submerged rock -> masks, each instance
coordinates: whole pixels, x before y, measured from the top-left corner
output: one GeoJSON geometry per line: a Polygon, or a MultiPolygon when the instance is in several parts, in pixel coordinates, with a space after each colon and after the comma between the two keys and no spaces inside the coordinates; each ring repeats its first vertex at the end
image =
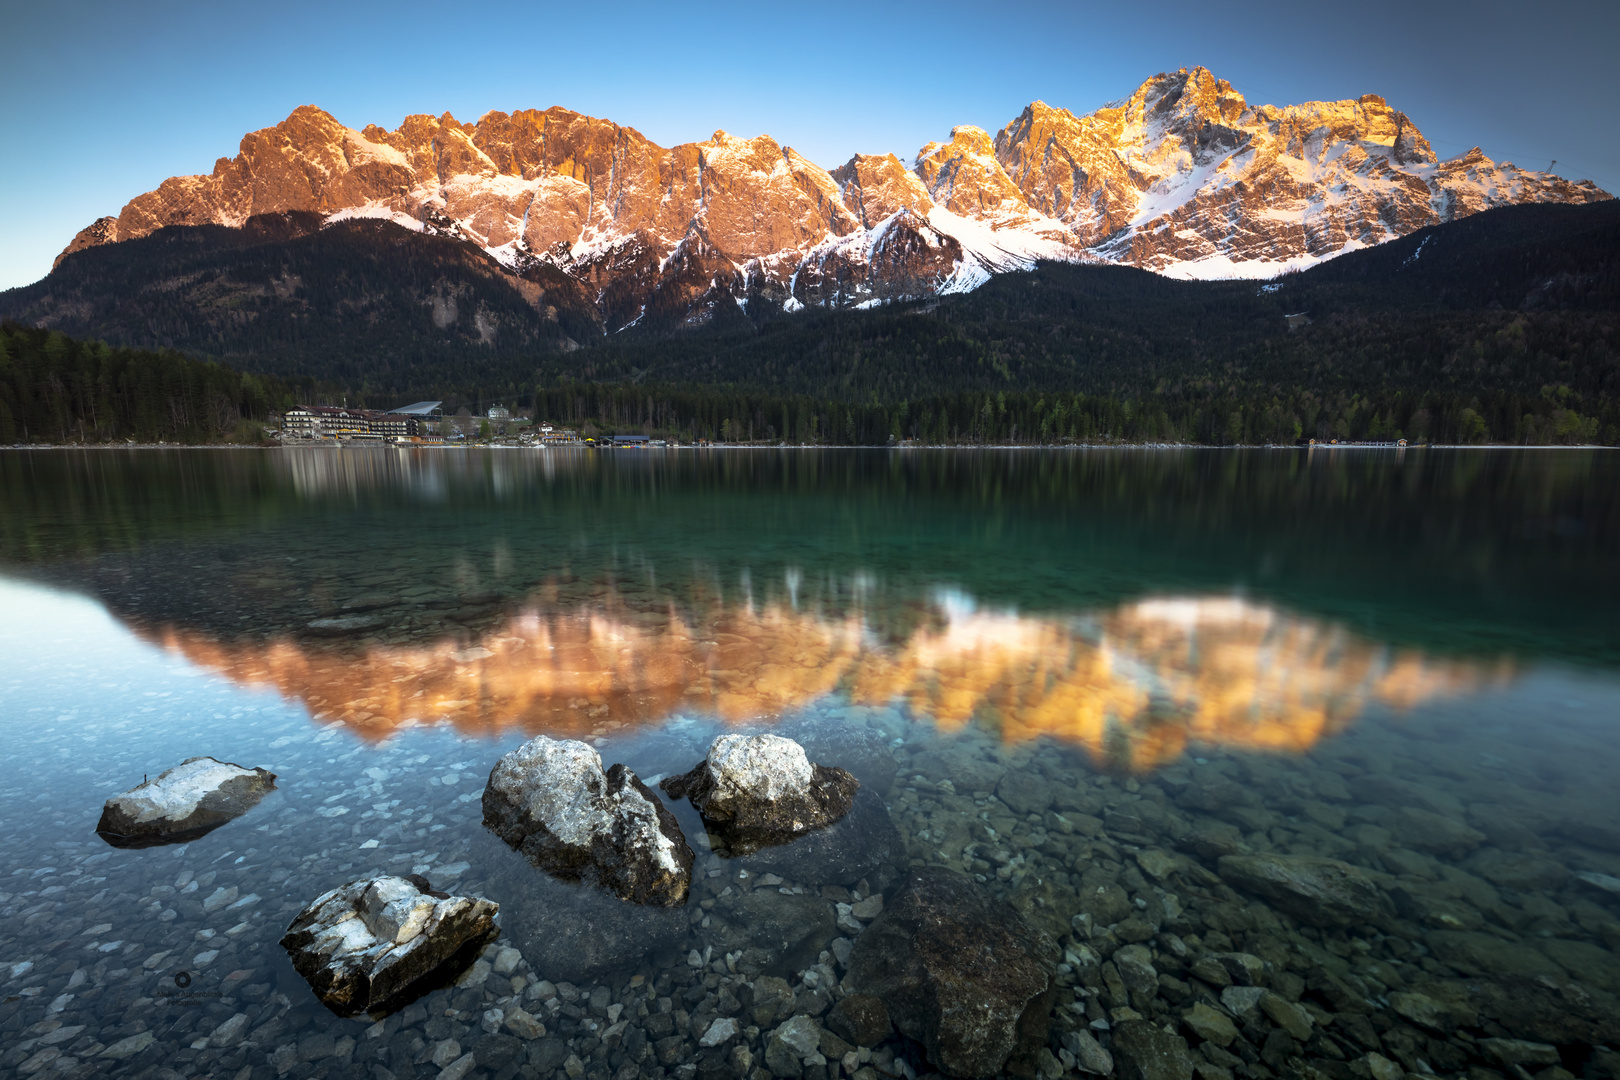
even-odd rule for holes
{"type": "Polygon", "coordinates": [[[814,895],[786,894],[770,888],[762,888],[716,903],[704,939],[713,946],[714,955],[738,954],[735,968],[744,975],[786,976],[811,965],[837,934],[834,910],[828,900],[814,895]]]}
{"type": "Polygon", "coordinates": [[[1620,896],[1620,877],[1589,871],[1581,871],[1574,876],[1586,884],[1608,893],[1620,896]]]}
{"type": "Polygon", "coordinates": [[[107,800],[95,831],[114,847],[135,848],[184,842],[200,836],[248,811],[273,789],[276,775],[260,768],[251,769],[205,756],[193,757],[130,790],[107,800]]]}
{"type": "Polygon", "coordinates": [[[1266,898],[1281,910],[1307,923],[1326,927],[1359,925],[1381,916],[1381,895],[1376,885],[1358,868],[1335,859],[1275,854],[1225,855],[1218,860],[1219,875],[1233,886],[1266,898]]]}
{"type": "Polygon", "coordinates": [[[863,787],[855,793],[849,813],[825,828],[808,833],[786,844],[764,847],[740,861],[750,872],[773,872],[801,883],[849,885],[867,877],[878,890],[892,883],[896,868],[907,863],[904,843],[880,795],[863,787]]]}
{"type": "Polygon", "coordinates": [[[650,959],[668,967],[685,954],[688,932],[687,911],[681,907],[628,903],[594,885],[573,883],[537,873],[514,860],[512,866],[492,872],[487,891],[502,898],[502,939],[515,945],[533,968],[554,980],[588,984],[606,973],[643,968],[650,959]]]}
{"type": "Polygon", "coordinates": [[[1194,1062],[1184,1039],[1147,1020],[1128,1019],[1115,1026],[1113,1033],[1113,1052],[1121,1080],[1192,1080],[1194,1062]]]}
{"type": "Polygon", "coordinates": [[[1063,1047],[1071,1053],[1076,1060],[1076,1066],[1079,1071],[1102,1076],[1112,1075],[1114,1068],[1113,1055],[1099,1044],[1089,1032],[1076,1030],[1067,1032],[1062,1037],[1063,1047]]]}
{"type": "Polygon", "coordinates": [[[281,941],[295,968],[332,1012],[345,1017],[362,1012],[385,1012],[400,1006],[470,963],[492,934],[499,905],[486,899],[452,896],[437,899],[405,878],[380,877],[355,881],[321,895],[295,917],[281,941]]]}
{"type": "Polygon", "coordinates": [[[887,1037],[892,1029],[886,1006],[878,997],[864,994],[848,994],[834,1005],[827,1017],[827,1027],[856,1047],[875,1047],[887,1037]]]}
{"type": "Polygon", "coordinates": [[[1469,984],[1469,1003],[1482,1015],[1500,1024],[1511,1037],[1559,1045],[1578,1043],[1593,1045],[1620,1043],[1620,1000],[1611,994],[1572,981],[1564,976],[1508,976],[1474,981],[1469,984]]]}
{"type": "Polygon", "coordinates": [[[317,635],[335,637],[358,633],[384,626],[388,620],[380,616],[372,615],[353,614],[354,615],[319,618],[306,623],[308,630],[317,635]]]}
{"type": "Polygon", "coordinates": [[[1505,941],[1489,933],[1462,931],[1433,931],[1426,936],[1426,943],[1438,960],[1471,976],[1496,975],[1562,975],[1562,967],[1539,950],[1526,943],[1505,941]]]}
{"type": "Polygon", "coordinates": [[[937,866],[911,870],[882,913],[858,939],[849,959],[848,989],[881,998],[896,1029],[926,1046],[930,1062],[952,1077],[986,1078],[1003,1070],[1026,1076],[1034,1073],[1034,1055],[1046,1041],[1057,951],[1052,939],[967,877],[937,866]]]}
{"type": "Polygon", "coordinates": [[[660,785],[672,798],[688,798],[710,828],[734,855],[748,854],[766,846],[786,843],[838,821],[850,811],[859,783],[847,770],[811,764],[802,746],[792,740],[769,734],[751,736],[732,734],[716,738],[705,759],[686,774],[666,778],[660,785]]]}
{"type": "Polygon", "coordinates": [[[583,742],[539,736],[502,757],[492,771],[483,796],[484,825],[537,866],[566,881],[588,881],[602,886],[628,902],[669,906],[683,905],[690,889],[693,854],[675,817],[635,774],[618,763],[604,772],[599,754],[583,742]]]}

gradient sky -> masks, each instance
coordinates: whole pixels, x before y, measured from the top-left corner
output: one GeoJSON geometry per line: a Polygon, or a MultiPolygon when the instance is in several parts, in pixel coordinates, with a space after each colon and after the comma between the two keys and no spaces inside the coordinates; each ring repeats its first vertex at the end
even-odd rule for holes
{"type": "Polygon", "coordinates": [[[1034,98],[1081,114],[1127,94],[1156,72],[1203,64],[1260,105],[1380,94],[1415,122],[1444,158],[1479,144],[1491,157],[1580,179],[1620,192],[1619,2],[1528,3],[1492,0],[1315,4],[1270,2],[1050,3],[419,3],[285,2],[277,4],[0,1],[0,289],[37,281],[76,231],[174,174],[209,173],[217,156],[234,156],[242,134],[277,123],[299,104],[315,103],[351,127],[396,126],[408,113],[450,113],[470,121],[487,111],[559,105],[633,126],[660,145],[703,139],[719,128],[745,137],[765,132],[829,169],[856,152],[893,152],[904,159],[962,122],[997,131],[1034,98]]]}

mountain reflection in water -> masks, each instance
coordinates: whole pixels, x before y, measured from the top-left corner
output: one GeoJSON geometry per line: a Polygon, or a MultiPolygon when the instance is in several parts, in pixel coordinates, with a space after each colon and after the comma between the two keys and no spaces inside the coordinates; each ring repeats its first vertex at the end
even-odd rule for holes
{"type": "Polygon", "coordinates": [[[656,725],[680,712],[711,713],[730,723],[768,721],[843,694],[856,706],[903,705],[947,731],[977,720],[1011,743],[1047,736],[1083,748],[1104,767],[1146,771],[1171,762],[1193,743],[1247,750],[1298,753],[1343,730],[1372,705],[1398,709],[1507,682],[1514,675],[1507,662],[1485,665],[1390,648],[1336,625],[1228,595],[1152,598],[1074,617],[1035,616],[981,609],[960,592],[937,593],[909,632],[885,641],[859,611],[833,618],[780,603],[700,606],[687,612],[632,611],[606,600],[570,607],[535,601],[474,643],[315,645],[293,639],[223,642],[196,631],[167,628],[152,634],[170,649],[241,684],[266,685],[306,706],[317,720],[340,722],[367,738],[381,739],[405,725],[446,721],[465,734],[494,735],[510,729],[589,739],[630,726],[656,725]]]}

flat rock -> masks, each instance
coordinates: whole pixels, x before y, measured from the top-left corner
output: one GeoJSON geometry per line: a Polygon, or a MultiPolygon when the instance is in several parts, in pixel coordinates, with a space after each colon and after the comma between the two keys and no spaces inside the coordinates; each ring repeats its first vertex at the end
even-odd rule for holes
{"type": "Polygon", "coordinates": [[[749,976],[764,974],[776,976],[789,975],[811,964],[837,934],[834,910],[828,901],[818,896],[783,893],[767,886],[717,904],[711,913],[711,926],[704,933],[717,954],[742,952],[736,963],[737,970],[749,976]]]}
{"type": "Polygon", "coordinates": [[[875,1047],[891,1034],[892,1027],[887,1010],[881,999],[868,994],[848,994],[837,1002],[827,1016],[827,1027],[856,1047],[875,1047]]]}
{"type": "Polygon", "coordinates": [[[687,952],[688,928],[686,909],[624,902],[611,893],[590,884],[570,882],[535,872],[513,859],[512,865],[492,871],[488,887],[491,894],[502,898],[502,939],[515,943],[534,970],[551,980],[588,984],[609,973],[635,970],[650,962],[672,959],[687,952]]]}
{"type": "Polygon", "coordinates": [[[1605,851],[1620,853],[1620,824],[1616,824],[1597,818],[1587,820],[1568,820],[1557,826],[1557,831],[1569,839],[1584,846],[1605,851]]]}
{"type": "Polygon", "coordinates": [[[1614,876],[1592,871],[1581,871],[1574,876],[1585,884],[1602,891],[1615,895],[1620,895],[1620,877],[1614,876]]]}
{"type": "Polygon", "coordinates": [[[935,782],[949,779],[960,794],[969,795],[976,791],[995,792],[1000,781],[1007,771],[1004,765],[985,759],[966,746],[947,745],[936,749],[925,750],[912,757],[912,769],[935,782]]]}
{"type": "Polygon", "coordinates": [[[1242,987],[1230,986],[1221,991],[1221,1003],[1229,1011],[1243,1021],[1249,1022],[1259,1017],[1259,1008],[1261,999],[1267,992],[1264,988],[1249,986],[1242,987]]]}
{"type": "Polygon", "coordinates": [[[852,991],[881,998],[896,1029],[923,1044],[933,1065],[952,1077],[986,1078],[1005,1069],[1026,1075],[1033,1070],[1035,1052],[1046,1042],[1057,949],[1051,938],[967,877],[937,866],[910,870],[875,922],[859,937],[850,957],[847,985],[852,991]]]}
{"type": "Polygon", "coordinates": [[[1135,853],[1135,859],[1142,871],[1155,881],[1164,882],[1178,869],[1179,863],[1174,855],[1159,849],[1149,848],[1135,853]]]}
{"type": "Polygon", "coordinates": [[[1562,1064],[1558,1048],[1549,1044],[1516,1039],[1494,1038],[1479,1039],[1479,1048],[1490,1059],[1502,1065],[1517,1065],[1536,1068],[1562,1064]]]}
{"type": "Polygon", "coordinates": [[[740,1030],[737,1021],[730,1017],[719,1017],[712,1022],[699,1040],[699,1046],[707,1048],[721,1045],[737,1037],[740,1030]]]}
{"type": "Polygon", "coordinates": [[[767,1039],[763,1055],[766,1066],[776,1077],[797,1077],[801,1075],[803,1059],[818,1052],[821,1033],[820,1025],[812,1017],[800,1015],[791,1018],[776,1029],[767,1039]]]}
{"type": "Polygon", "coordinates": [[[1523,892],[1533,891],[1551,892],[1563,885],[1570,875],[1567,868],[1553,859],[1529,853],[1510,853],[1492,849],[1478,853],[1468,862],[1469,869],[1495,885],[1523,892]]]}
{"type": "Polygon", "coordinates": [[[1279,995],[1267,990],[1259,999],[1260,1008],[1274,1024],[1302,1043],[1311,1037],[1313,1026],[1313,1017],[1303,1006],[1288,1001],[1279,995]]]}
{"type": "Polygon", "coordinates": [[[596,883],[628,902],[669,906],[683,905],[690,889],[693,854],[676,819],[656,795],[627,768],[617,764],[604,771],[599,753],[583,742],[538,736],[502,757],[492,771],[483,796],[484,825],[537,866],[562,880],[596,883]]]}
{"type": "Polygon", "coordinates": [[[1111,926],[1129,917],[1135,910],[1128,893],[1115,882],[1099,882],[1091,885],[1082,884],[1078,894],[1078,901],[1082,912],[1091,916],[1092,924],[1098,927],[1111,926]]]}
{"type": "Polygon", "coordinates": [[[1562,974],[1562,967],[1539,950],[1528,945],[1505,941],[1488,933],[1469,931],[1433,931],[1426,936],[1426,941],[1436,958],[1468,975],[1515,975],[1562,974]]]}
{"type": "Polygon", "coordinates": [[[1044,876],[1030,875],[1008,899],[1014,908],[1033,924],[1046,932],[1056,941],[1071,933],[1072,920],[1080,910],[1079,896],[1071,889],[1044,876]]]}
{"type": "Polygon", "coordinates": [[[772,1027],[780,1019],[793,1014],[795,1003],[795,994],[791,986],[782,978],[769,975],[761,975],[744,984],[738,996],[754,1026],[764,1029],[772,1027]]]}
{"type": "Polygon", "coordinates": [[[1042,813],[1053,804],[1054,796],[1051,786],[1045,779],[1027,770],[1020,769],[1006,773],[1000,780],[995,789],[996,796],[1015,813],[1021,816],[1033,813],[1042,813]]]}
{"type": "Polygon", "coordinates": [[[498,905],[486,899],[425,893],[416,882],[396,877],[360,879],[321,895],[295,917],[281,941],[295,967],[329,1009],[341,1016],[390,1011],[471,962],[493,932],[498,905]]]}
{"type": "Polygon", "coordinates": [[[1158,973],[1152,963],[1152,951],[1142,944],[1129,944],[1117,949],[1111,958],[1127,991],[1151,998],[1158,992],[1158,973]]]}
{"type": "Polygon", "coordinates": [[[1620,1041],[1620,1001],[1614,995],[1586,986],[1559,975],[1508,975],[1470,981],[1469,1002],[1480,1014],[1498,1023],[1514,1038],[1557,1045],[1577,1043],[1613,1045],[1620,1041]]]}
{"type": "Polygon", "coordinates": [[[1381,895],[1376,885],[1358,868],[1335,859],[1275,854],[1225,855],[1218,860],[1219,875],[1233,886],[1266,898],[1281,910],[1308,924],[1327,927],[1360,925],[1381,916],[1381,895]]]}
{"type": "Polygon", "coordinates": [[[1183,1016],[1183,1024],[1203,1041],[1210,1041],[1223,1048],[1229,1046],[1238,1036],[1237,1028],[1226,1014],[1203,1002],[1199,1002],[1183,1016]]]}
{"type": "Polygon", "coordinates": [[[1103,1076],[1111,1075],[1114,1070],[1114,1060],[1112,1054],[1106,1049],[1087,1031],[1075,1030],[1064,1033],[1061,1040],[1064,1048],[1074,1055],[1077,1069],[1082,1072],[1103,1076]]]}
{"type": "Polygon", "coordinates": [[[1485,834],[1471,827],[1456,817],[1417,807],[1405,807],[1396,812],[1391,830],[1407,847],[1432,854],[1457,856],[1471,850],[1485,841],[1485,834]]]}
{"type": "Polygon", "coordinates": [[[196,838],[245,813],[273,789],[276,775],[258,767],[251,769],[205,756],[194,757],[107,801],[95,831],[113,847],[134,848],[185,842],[196,838]]]}
{"type": "Polygon", "coordinates": [[[1113,1052],[1120,1080],[1191,1080],[1194,1062],[1184,1039],[1147,1020],[1126,1019],[1113,1028],[1113,1052]]]}
{"type": "Polygon", "coordinates": [[[1613,992],[1620,991],[1620,954],[1594,943],[1563,938],[1544,938],[1539,941],[1539,948],[1559,966],[1586,985],[1613,992]]]}
{"type": "MultiPolygon", "coordinates": [[[[783,844],[762,847],[738,861],[752,873],[775,873],[794,881],[814,885],[832,884],[850,885],[866,877],[878,889],[889,886],[908,859],[903,841],[882,798],[875,791],[862,787],[855,794],[848,813],[827,827],[810,832],[783,844]]],[[[717,835],[713,839],[723,843],[726,837],[717,835]]]]}
{"type": "Polygon", "coordinates": [[[318,618],[307,623],[307,629],[314,634],[333,637],[344,636],[382,627],[387,621],[384,617],[375,615],[353,614],[352,615],[318,618]]]}
{"type": "Polygon", "coordinates": [[[688,798],[709,829],[732,855],[745,855],[767,846],[787,843],[835,823],[850,811],[859,783],[848,771],[811,763],[801,745],[782,736],[727,734],[713,741],[704,760],[686,774],[665,778],[659,786],[673,798],[688,798]]]}

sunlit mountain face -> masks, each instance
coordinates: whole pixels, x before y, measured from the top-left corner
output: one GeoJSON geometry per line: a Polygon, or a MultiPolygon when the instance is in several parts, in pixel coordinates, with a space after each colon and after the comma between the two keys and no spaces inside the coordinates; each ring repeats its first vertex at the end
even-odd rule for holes
{"type": "Polygon", "coordinates": [[[1438,658],[1373,642],[1333,623],[1230,595],[1163,596],[1067,616],[987,609],[957,590],[895,605],[858,581],[846,608],[796,602],[799,584],[790,573],[778,599],[670,603],[661,609],[609,592],[587,603],[562,603],[542,592],[483,634],[417,644],[337,643],[293,635],[231,640],[175,625],[141,630],[167,648],[240,684],[271,687],[321,720],[343,725],[370,740],[383,740],[405,726],[446,723],[466,735],[533,734],[594,738],[687,715],[711,715],[733,725],[766,725],[812,707],[897,708],[948,731],[979,724],[1010,744],[1045,738],[1083,749],[1100,768],[1147,772],[1199,747],[1300,754],[1347,728],[1371,708],[1402,710],[1434,699],[1476,692],[1514,677],[1511,665],[1438,658]]]}

